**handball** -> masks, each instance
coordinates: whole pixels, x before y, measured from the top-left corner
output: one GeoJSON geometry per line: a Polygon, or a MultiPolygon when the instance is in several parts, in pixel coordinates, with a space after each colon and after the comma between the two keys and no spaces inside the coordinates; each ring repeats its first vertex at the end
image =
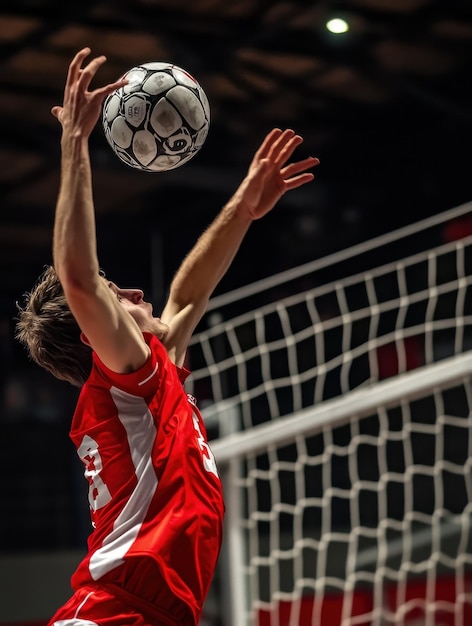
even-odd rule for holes
{"type": "Polygon", "coordinates": [[[162,172],[174,169],[186,163],[198,153],[206,140],[210,123],[210,108],[206,94],[198,82],[185,70],[173,64],[165,62],[150,62],[132,68],[123,76],[129,80],[127,84],[108,95],[103,104],[102,123],[106,138],[113,151],[124,163],[133,168],[150,172],[162,172]]]}

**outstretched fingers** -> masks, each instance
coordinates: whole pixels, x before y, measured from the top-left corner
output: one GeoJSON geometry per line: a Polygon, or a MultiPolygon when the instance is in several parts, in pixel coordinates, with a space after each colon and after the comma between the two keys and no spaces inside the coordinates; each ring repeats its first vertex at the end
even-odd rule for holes
{"type": "Polygon", "coordinates": [[[97,89],[93,92],[98,99],[104,99],[107,95],[120,88],[128,84],[128,80],[126,78],[122,78],[112,83],[108,84],[102,87],[97,89]]]}
{"type": "Polygon", "coordinates": [[[281,174],[284,180],[285,189],[288,190],[294,189],[311,181],[315,178],[312,172],[305,171],[317,166],[320,162],[317,157],[309,157],[298,162],[290,164],[281,170],[281,174]]]}
{"type": "Polygon", "coordinates": [[[283,130],[275,128],[268,133],[254,157],[254,161],[258,162],[263,159],[267,159],[277,167],[281,169],[284,165],[292,156],[297,147],[303,142],[303,138],[290,128],[283,130]]]}
{"type": "Polygon", "coordinates": [[[282,130],[278,128],[274,128],[267,134],[264,140],[259,148],[256,152],[254,157],[254,161],[257,161],[268,158],[270,154],[274,144],[279,138],[283,134],[282,130]]]}
{"type": "Polygon", "coordinates": [[[80,87],[85,91],[89,88],[91,82],[100,67],[105,63],[106,59],[105,55],[100,55],[100,56],[93,58],[85,67],[80,70],[80,74],[78,78],[78,82],[80,87]]]}
{"type": "Polygon", "coordinates": [[[280,169],[290,159],[298,146],[303,143],[303,137],[290,130],[286,130],[274,145],[271,157],[275,165],[277,165],[280,169]]]}
{"type": "Polygon", "coordinates": [[[70,64],[67,75],[66,84],[70,84],[76,82],[81,72],[81,68],[84,60],[90,53],[91,51],[89,47],[86,47],[77,52],[70,64]]]}
{"type": "Polygon", "coordinates": [[[86,63],[84,61],[91,51],[90,47],[85,47],[76,54],[70,63],[67,75],[63,104],[62,106],[54,106],[51,110],[52,114],[63,124],[81,123],[81,131],[88,135],[99,111],[101,105],[106,96],[115,90],[127,84],[127,79],[123,78],[103,86],[90,90],[90,85],[99,69],[106,61],[106,57],[102,55],[96,56],[86,63]]]}
{"type": "Polygon", "coordinates": [[[300,173],[317,166],[320,162],[317,157],[308,157],[300,161],[292,163],[283,168],[282,168],[280,172],[284,180],[287,180],[300,173]]]}
{"type": "Polygon", "coordinates": [[[75,80],[79,89],[79,93],[89,93],[89,97],[98,102],[102,101],[109,94],[117,89],[122,87],[128,83],[127,79],[123,77],[113,82],[93,90],[89,91],[90,84],[100,68],[107,60],[104,55],[100,55],[94,58],[86,65],[82,67],[83,62],[90,52],[90,48],[84,48],[75,56],[70,66],[68,80],[75,80]]]}
{"type": "Polygon", "coordinates": [[[293,177],[284,181],[285,191],[293,190],[307,183],[311,182],[314,178],[314,174],[310,172],[306,172],[304,173],[293,177]]]}

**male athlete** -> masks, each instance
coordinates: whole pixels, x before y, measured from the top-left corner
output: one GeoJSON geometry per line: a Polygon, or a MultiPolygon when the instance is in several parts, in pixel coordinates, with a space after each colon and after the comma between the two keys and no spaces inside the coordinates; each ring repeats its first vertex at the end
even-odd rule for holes
{"type": "Polygon", "coordinates": [[[167,302],[159,319],[139,289],[122,289],[106,278],[99,268],[88,141],[99,117],[104,97],[127,82],[123,80],[90,91],[90,84],[106,57],[100,56],[85,64],[90,48],[83,48],[71,61],[66,82],[63,105],[51,109],[61,125],[61,180],[56,208],[53,241],[53,267],[47,268],[19,310],[17,337],[28,348],[31,358],[58,377],[82,388],[69,432],[85,468],[93,527],[88,543],[88,552],[72,577],[73,596],[51,618],[48,626],[195,626],[199,621],[220,550],[224,507],[220,479],[195,400],[184,392],[183,383],[189,372],[182,367],[189,340],[206,307],[208,299],[232,261],[252,221],[267,214],[286,191],[302,186],[314,178],[309,170],[319,162],[311,157],[286,165],[302,138],[291,130],[273,129],[262,142],[240,187],[187,255],[172,281],[167,302]]]}

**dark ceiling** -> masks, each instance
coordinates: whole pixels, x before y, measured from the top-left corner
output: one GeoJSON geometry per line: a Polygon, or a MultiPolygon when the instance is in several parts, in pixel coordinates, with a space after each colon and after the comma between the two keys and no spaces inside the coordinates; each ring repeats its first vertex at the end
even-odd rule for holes
{"type": "Polygon", "coordinates": [[[313,259],[470,200],[472,128],[472,0],[329,0],[140,0],[87,2],[17,0],[3,4],[0,13],[0,181],[2,193],[0,243],[1,315],[10,316],[16,301],[50,260],[51,231],[58,178],[60,127],[49,111],[60,102],[68,63],[78,49],[88,44],[95,54],[106,54],[108,61],[96,79],[101,82],[113,81],[133,65],[152,60],[169,60],[187,69],[200,81],[210,100],[212,115],[210,134],[200,154],[181,168],[169,173],[145,173],[130,169],[113,155],[98,126],[91,140],[101,263],[117,282],[151,289],[153,299],[159,300],[182,255],[238,184],[260,139],[273,126],[292,127],[306,137],[299,156],[309,153],[321,158],[316,182],[291,195],[271,215],[253,227],[234,266],[219,288],[224,290],[313,259]],[[324,25],[332,14],[344,14],[352,28],[345,36],[330,36],[324,25]]]}

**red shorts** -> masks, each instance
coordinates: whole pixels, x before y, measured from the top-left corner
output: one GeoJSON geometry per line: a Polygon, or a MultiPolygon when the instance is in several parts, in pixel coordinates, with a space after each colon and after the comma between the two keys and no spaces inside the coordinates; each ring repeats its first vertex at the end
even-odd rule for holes
{"type": "Polygon", "coordinates": [[[47,626],[189,626],[194,623],[184,611],[181,615],[171,614],[166,611],[136,600],[134,596],[112,585],[89,585],[77,590],[74,594],[55,614],[49,622],[47,626]],[[129,596],[130,603],[126,602],[129,596]]]}

